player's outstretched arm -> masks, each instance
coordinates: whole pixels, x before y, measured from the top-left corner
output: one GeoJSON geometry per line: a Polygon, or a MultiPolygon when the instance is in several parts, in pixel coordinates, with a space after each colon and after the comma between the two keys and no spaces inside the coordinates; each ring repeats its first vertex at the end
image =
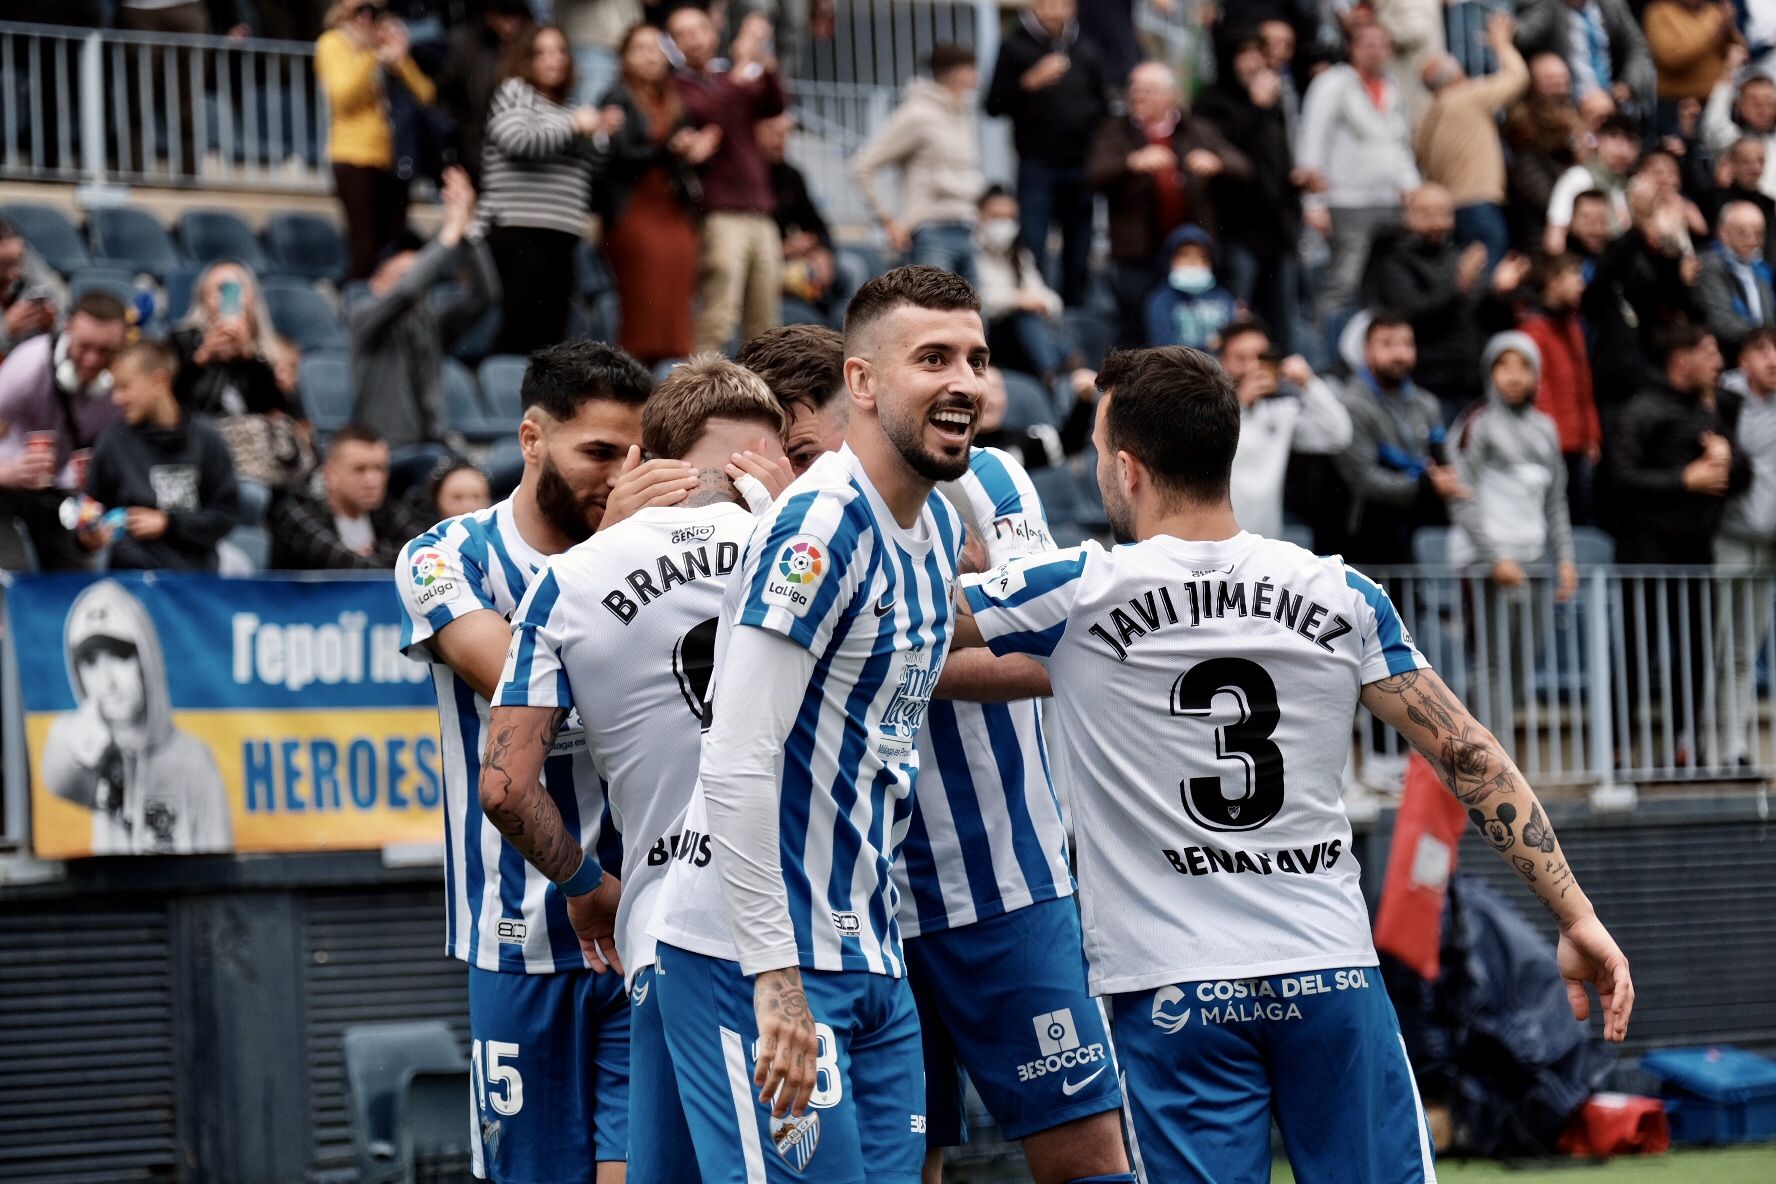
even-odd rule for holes
{"type": "Polygon", "coordinates": [[[1046,697],[1052,694],[1052,687],[1047,670],[1033,659],[1020,655],[995,656],[983,648],[958,649],[947,655],[942,672],[933,692],[934,698],[985,703],[1013,702],[1024,699],[1046,697]]]}
{"type": "Polygon", "coordinates": [[[486,816],[529,862],[564,891],[570,919],[585,954],[594,971],[624,973],[614,938],[620,884],[616,877],[604,873],[568,830],[553,799],[540,782],[544,764],[568,711],[564,708],[495,705],[490,716],[490,740],[480,775],[479,800],[486,816]]]}
{"type": "Polygon", "coordinates": [[[1448,789],[1468,807],[1468,815],[1483,837],[1515,870],[1559,924],[1558,963],[1575,1017],[1582,1020],[1590,1016],[1584,983],[1592,982],[1604,1007],[1604,1038],[1614,1041],[1624,1040],[1634,999],[1628,960],[1599,920],[1571,869],[1537,796],[1495,737],[1476,721],[1435,672],[1427,668],[1394,675],[1363,687],[1362,702],[1373,714],[1398,730],[1430,763],[1448,789]]]}

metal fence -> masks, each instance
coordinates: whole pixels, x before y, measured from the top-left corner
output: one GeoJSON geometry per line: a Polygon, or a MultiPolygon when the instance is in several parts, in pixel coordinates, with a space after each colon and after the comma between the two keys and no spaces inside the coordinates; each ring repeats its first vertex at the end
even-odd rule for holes
{"type": "Polygon", "coordinates": [[[200,36],[170,36],[0,23],[0,175],[6,179],[270,189],[288,192],[326,192],[331,182],[323,171],[327,104],[313,77],[310,43],[200,36]]]}
{"type": "MultiPolygon", "coordinates": [[[[1574,595],[1564,599],[1551,572],[1532,572],[1522,587],[1508,590],[1460,568],[1418,567],[1370,570],[1387,589],[1420,649],[1481,722],[1497,734],[1532,782],[1589,785],[1699,779],[1767,777],[1776,766],[1770,722],[1770,679],[1776,668],[1776,571],[1600,566],[1583,568],[1574,595]]],[[[1355,762],[1364,773],[1403,754],[1400,739],[1389,729],[1358,727],[1355,762]]]]}

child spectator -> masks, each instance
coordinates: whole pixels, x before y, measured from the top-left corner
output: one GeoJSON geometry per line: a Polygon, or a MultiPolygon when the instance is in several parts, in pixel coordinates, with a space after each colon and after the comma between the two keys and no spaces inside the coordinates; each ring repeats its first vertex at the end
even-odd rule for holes
{"type": "Polygon", "coordinates": [[[1547,258],[1540,266],[1536,280],[1540,307],[1526,314],[1519,329],[1536,345],[1542,361],[1535,405],[1556,424],[1567,475],[1567,492],[1571,521],[1576,525],[1590,525],[1594,519],[1592,504],[1593,472],[1601,457],[1602,433],[1593,390],[1591,366],[1585,328],[1579,310],[1586,285],[1583,259],[1571,253],[1547,258]]]}
{"type": "Polygon", "coordinates": [[[125,346],[112,364],[112,400],[123,414],[123,422],[110,426],[97,440],[86,481],[86,493],[108,508],[127,508],[121,529],[100,525],[81,534],[82,543],[93,551],[111,543],[110,568],[212,570],[217,566],[216,545],[239,520],[239,499],[235,473],[226,442],[207,421],[193,419],[183,410],[173,390],[179,364],[174,350],[162,343],[144,340],[125,346]]]}
{"type": "Polygon", "coordinates": [[[1219,348],[1222,330],[1236,318],[1237,306],[1231,294],[1217,282],[1213,269],[1213,242],[1205,229],[1189,223],[1172,232],[1165,242],[1165,255],[1170,261],[1170,270],[1165,280],[1152,290],[1146,302],[1146,327],[1149,346],[1185,346],[1213,351],[1219,348]]]}

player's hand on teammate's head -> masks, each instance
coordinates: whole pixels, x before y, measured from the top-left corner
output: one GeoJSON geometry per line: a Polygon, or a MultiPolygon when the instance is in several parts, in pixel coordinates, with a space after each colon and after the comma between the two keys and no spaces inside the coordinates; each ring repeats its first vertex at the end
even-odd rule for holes
{"type": "Polygon", "coordinates": [[[644,508],[673,505],[683,501],[697,485],[697,473],[695,467],[681,460],[655,459],[642,462],[640,447],[632,445],[606,501],[606,508],[598,529],[607,530],[644,508]]]}
{"type": "Polygon", "coordinates": [[[615,939],[616,916],[621,894],[619,878],[607,872],[593,891],[566,898],[568,917],[591,968],[598,973],[612,972],[624,977],[625,970],[618,954],[615,939]]]}
{"type": "Polygon", "coordinates": [[[761,437],[755,449],[734,453],[725,467],[728,477],[732,480],[753,513],[758,514],[769,508],[795,479],[794,468],[786,457],[780,455],[774,459],[768,459],[769,441],[761,437]]]}
{"type": "Polygon", "coordinates": [[[1627,958],[1594,913],[1562,929],[1557,950],[1558,964],[1575,1018],[1582,1020],[1589,1019],[1590,1007],[1584,984],[1589,981],[1596,990],[1603,1008],[1604,1038],[1616,1042],[1624,1041],[1634,1000],[1634,992],[1627,958]]]}

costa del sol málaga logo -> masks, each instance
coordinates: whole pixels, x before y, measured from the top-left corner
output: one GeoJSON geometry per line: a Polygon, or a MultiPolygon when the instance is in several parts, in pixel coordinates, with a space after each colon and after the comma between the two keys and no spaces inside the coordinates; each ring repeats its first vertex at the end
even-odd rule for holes
{"type": "Polygon", "coordinates": [[[819,548],[811,542],[799,541],[787,545],[781,554],[778,563],[779,572],[789,583],[798,585],[815,583],[823,572],[824,558],[819,548]]]}

